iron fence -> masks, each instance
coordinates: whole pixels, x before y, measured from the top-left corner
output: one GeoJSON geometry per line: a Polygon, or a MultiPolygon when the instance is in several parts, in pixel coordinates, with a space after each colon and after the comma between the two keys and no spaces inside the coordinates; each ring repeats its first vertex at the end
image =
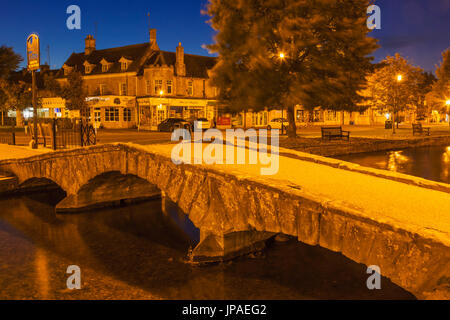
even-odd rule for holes
{"type": "MultiPolygon", "coordinates": [[[[42,144],[46,147],[50,147],[55,150],[60,149],[66,149],[82,147],[96,144],[96,133],[92,125],[87,120],[81,119],[42,119],[38,121],[38,144],[42,144]]],[[[29,131],[33,138],[34,136],[34,122],[29,122],[29,131]]]]}

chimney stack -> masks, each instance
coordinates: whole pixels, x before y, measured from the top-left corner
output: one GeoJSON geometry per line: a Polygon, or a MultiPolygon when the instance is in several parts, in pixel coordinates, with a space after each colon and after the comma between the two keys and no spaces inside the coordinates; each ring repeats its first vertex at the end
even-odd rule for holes
{"type": "Polygon", "coordinates": [[[159,48],[157,42],[157,29],[150,29],[149,32],[150,44],[152,49],[157,51],[159,48]]]}
{"type": "Polygon", "coordinates": [[[90,55],[92,52],[96,50],[96,41],[92,35],[88,35],[85,40],[85,53],[86,55],[90,55]]]}
{"type": "Polygon", "coordinates": [[[186,74],[186,67],[184,61],[184,49],[181,44],[181,42],[180,42],[176,49],[176,72],[178,76],[185,76],[186,74]]]}
{"type": "Polygon", "coordinates": [[[151,42],[156,42],[157,30],[155,29],[151,29],[149,30],[150,38],[150,42],[153,43],[151,42]]]}

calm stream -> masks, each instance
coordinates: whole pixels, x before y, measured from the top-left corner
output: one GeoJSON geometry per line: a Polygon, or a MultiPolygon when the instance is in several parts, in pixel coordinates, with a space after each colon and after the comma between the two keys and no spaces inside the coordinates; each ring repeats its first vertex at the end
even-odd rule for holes
{"type": "Polygon", "coordinates": [[[450,183],[450,146],[433,146],[431,147],[424,147],[393,151],[386,151],[340,156],[334,157],[339,159],[369,167],[388,170],[407,174],[439,182],[450,183]]]}
{"type": "Polygon", "coordinates": [[[173,203],[161,200],[73,215],[55,215],[53,206],[62,198],[56,192],[0,199],[0,299],[346,299],[406,299],[414,297],[385,278],[382,279],[382,290],[369,291],[366,286],[367,275],[365,266],[353,262],[340,255],[321,248],[304,245],[294,240],[286,242],[274,242],[261,254],[243,257],[231,262],[199,267],[190,265],[185,262],[189,246],[195,246],[199,238],[198,231],[173,203]],[[79,265],[82,275],[82,289],[70,291],[66,286],[66,281],[69,276],[66,272],[68,265],[79,265]]]}

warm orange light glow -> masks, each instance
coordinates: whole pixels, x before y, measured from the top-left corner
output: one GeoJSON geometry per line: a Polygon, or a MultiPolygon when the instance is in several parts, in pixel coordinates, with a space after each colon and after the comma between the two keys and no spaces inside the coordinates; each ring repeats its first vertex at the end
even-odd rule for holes
{"type": "Polygon", "coordinates": [[[398,75],[397,77],[397,81],[402,81],[403,77],[402,75],[398,75]]]}
{"type": "Polygon", "coordinates": [[[282,60],[283,59],[285,58],[285,54],[284,53],[280,53],[279,56],[282,60]]]}
{"type": "Polygon", "coordinates": [[[450,106],[450,100],[447,100],[446,103],[447,106],[450,106]]]}
{"type": "Polygon", "coordinates": [[[165,94],[164,93],[162,89],[159,93],[161,95],[165,94]]]}

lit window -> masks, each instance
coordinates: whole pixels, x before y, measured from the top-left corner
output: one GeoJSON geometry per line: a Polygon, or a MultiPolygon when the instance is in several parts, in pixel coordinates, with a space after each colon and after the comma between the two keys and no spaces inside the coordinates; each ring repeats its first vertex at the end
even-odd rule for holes
{"type": "Polygon", "coordinates": [[[107,72],[108,70],[108,64],[103,64],[102,67],[102,72],[107,72]]]}
{"type": "Polygon", "coordinates": [[[328,110],[327,113],[327,120],[330,121],[335,121],[337,118],[337,112],[334,110],[328,110]]]}
{"type": "Polygon", "coordinates": [[[111,107],[107,107],[109,108],[105,108],[105,121],[110,122],[115,122],[119,121],[119,108],[111,107]]]}
{"type": "Polygon", "coordinates": [[[121,65],[121,69],[122,71],[126,71],[128,68],[128,63],[126,62],[122,62],[121,65]]]}
{"type": "Polygon", "coordinates": [[[92,69],[90,65],[86,65],[85,68],[85,73],[88,74],[92,71],[92,69]]]}
{"type": "Polygon", "coordinates": [[[173,85],[173,81],[172,80],[168,80],[167,83],[167,94],[172,94],[173,85]]]}
{"type": "Polygon", "coordinates": [[[193,89],[193,81],[191,80],[192,81],[188,81],[188,95],[192,96],[194,94],[193,89]]]}
{"type": "Polygon", "coordinates": [[[162,80],[155,80],[155,94],[159,94],[162,89],[163,89],[162,86],[162,80]]]}

